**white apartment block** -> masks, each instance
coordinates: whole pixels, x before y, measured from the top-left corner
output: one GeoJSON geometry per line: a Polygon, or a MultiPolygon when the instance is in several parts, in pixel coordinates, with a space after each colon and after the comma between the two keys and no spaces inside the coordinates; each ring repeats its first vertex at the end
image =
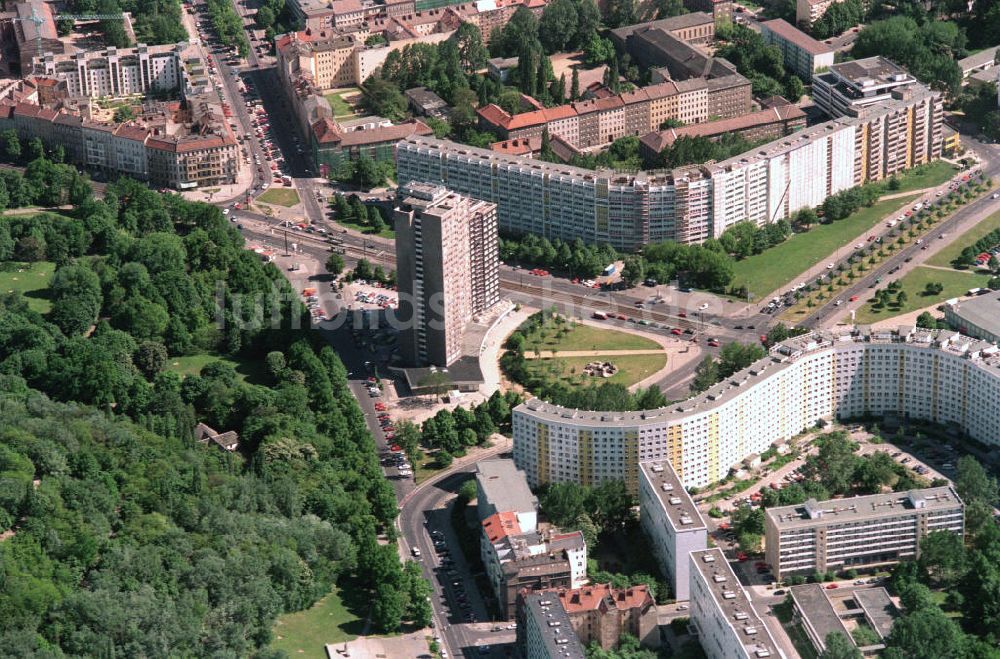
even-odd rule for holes
{"type": "Polygon", "coordinates": [[[402,328],[400,344],[404,359],[411,365],[432,365],[445,367],[462,357],[466,323],[499,302],[499,262],[495,204],[451,192],[443,186],[410,182],[399,189],[399,203],[395,211],[397,270],[399,274],[400,318],[407,324],[402,328]]]}
{"type": "Polygon", "coordinates": [[[702,648],[709,659],[759,659],[785,657],[763,622],[756,613],[747,594],[720,549],[715,548],[690,553],[690,619],[702,648]]]}
{"type": "Polygon", "coordinates": [[[818,502],[812,499],[801,505],[769,508],[765,516],[766,559],[778,580],[790,574],[803,574],[890,565],[902,560],[919,558],[919,544],[931,532],[946,531],[962,535],[964,531],[964,505],[952,487],[946,486],[905,492],[872,495],[818,502]]]}
{"type": "Polygon", "coordinates": [[[844,116],[789,135],[754,150],[712,165],[687,167],[669,171],[625,173],[585,169],[505,154],[427,137],[415,137],[399,142],[396,151],[399,182],[422,181],[440,183],[459,193],[496,204],[499,228],[514,233],[534,233],[550,238],[612,244],[616,249],[631,250],[648,243],[669,240],[694,244],[719,235],[735,223],[750,220],[762,225],[788,217],[801,208],[819,206],[829,195],[941,157],[943,117],[940,96],[919,85],[908,90],[904,98],[885,97],[858,116],[844,116]]]}
{"type": "Polygon", "coordinates": [[[777,440],[790,438],[821,420],[888,414],[959,426],[984,444],[1000,445],[1000,347],[949,331],[929,331],[902,325],[898,330],[855,330],[845,334],[815,333],[797,337],[772,347],[768,356],[695,397],[665,408],[626,412],[577,411],[532,399],[513,410],[514,458],[533,488],[545,483],[570,481],[589,486],[605,480],[623,480],[633,492],[638,491],[639,463],[667,459],[686,487],[704,486],[724,478],[732,467],[753,453],[761,453],[777,440]]]}
{"type": "Polygon", "coordinates": [[[707,548],[707,528],[697,508],[679,478],[670,465],[669,460],[640,463],[639,495],[640,523],[651,543],[654,552],[677,600],[689,600],[690,568],[689,553],[707,548]]]}
{"type": "Polygon", "coordinates": [[[182,69],[188,43],[173,45],[149,46],[142,43],[133,48],[121,48],[109,47],[102,50],[77,52],[72,54],[47,54],[35,59],[35,70],[39,75],[53,78],[66,83],[68,94],[72,97],[117,97],[135,94],[144,94],[151,91],[180,89],[182,82],[182,69]]]}

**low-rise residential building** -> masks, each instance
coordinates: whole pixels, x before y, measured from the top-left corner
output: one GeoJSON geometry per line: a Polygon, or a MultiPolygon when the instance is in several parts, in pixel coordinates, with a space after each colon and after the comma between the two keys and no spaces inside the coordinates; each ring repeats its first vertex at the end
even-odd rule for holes
{"type": "Polygon", "coordinates": [[[541,590],[582,587],[587,581],[587,547],[581,531],[564,533],[554,530],[543,532],[521,532],[513,513],[498,513],[484,520],[482,525],[481,552],[485,571],[493,589],[502,616],[506,619],[514,618],[517,594],[523,590],[541,590]]]}
{"type": "Polygon", "coordinates": [[[663,573],[667,578],[676,600],[689,600],[689,553],[707,548],[707,528],[697,508],[668,460],[639,463],[639,497],[640,523],[649,540],[663,573]]]}
{"type": "Polygon", "coordinates": [[[964,300],[953,299],[946,302],[944,306],[945,318],[949,325],[963,334],[994,343],[1000,344],[1000,292],[990,292],[964,300]]]}
{"type": "Polygon", "coordinates": [[[522,532],[529,532],[537,530],[537,519],[538,499],[530,490],[524,472],[518,469],[511,459],[494,459],[477,462],[476,480],[477,488],[477,513],[480,521],[498,513],[513,513],[522,532]]]}
{"type": "Polygon", "coordinates": [[[655,602],[646,585],[639,585],[621,589],[615,588],[608,584],[596,584],[573,589],[559,590],[556,594],[568,616],[576,635],[584,646],[596,643],[605,650],[611,650],[617,647],[622,634],[629,634],[637,638],[644,647],[660,647],[659,627],[655,602]]]}
{"type": "Polygon", "coordinates": [[[857,643],[851,631],[863,625],[875,632],[881,642],[858,648],[866,656],[873,656],[886,647],[882,640],[888,636],[899,613],[894,603],[884,588],[864,588],[849,590],[831,590],[818,583],[792,586],[788,591],[792,599],[794,620],[801,625],[817,654],[821,655],[827,650],[826,639],[830,633],[843,634],[848,643],[857,647],[857,643]]]}
{"type": "Polygon", "coordinates": [[[717,548],[694,552],[689,555],[690,566],[690,623],[695,629],[702,648],[709,659],[763,659],[769,657],[786,657],[775,642],[763,620],[756,613],[747,594],[729,564],[723,552],[717,548]]]}
{"type": "Polygon", "coordinates": [[[498,57],[487,60],[487,70],[490,77],[500,82],[506,83],[511,72],[516,68],[519,61],[518,57],[514,57],[506,58],[498,57]]]}
{"type": "Polygon", "coordinates": [[[434,92],[424,87],[417,87],[405,91],[409,106],[415,114],[424,116],[440,118],[447,115],[449,107],[447,103],[434,92]]]}
{"type": "Polygon", "coordinates": [[[571,621],[559,599],[550,592],[537,592],[525,591],[517,594],[517,619],[516,648],[518,655],[524,659],[585,659],[586,655],[582,644],[573,629],[571,621]]]}
{"type": "Polygon", "coordinates": [[[952,487],[944,486],[900,493],[879,494],[818,502],[812,499],[801,505],[769,508],[765,513],[765,556],[777,580],[791,574],[803,574],[891,565],[902,560],[917,560],[920,541],[931,532],[946,531],[961,535],[964,530],[964,505],[952,487]]]}
{"type": "Polygon", "coordinates": [[[831,66],[834,62],[834,50],[779,18],[761,23],[761,35],[766,43],[777,46],[782,52],[785,66],[790,69],[807,82],[811,80],[815,73],[831,66]]]}
{"type": "Polygon", "coordinates": [[[976,73],[989,70],[996,66],[997,55],[1000,50],[1000,46],[995,46],[984,50],[957,61],[961,69],[963,78],[966,79],[976,73]]]}
{"type": "Polygon", "coordinates": [[[640,138],[640,154],[646,159],[651,160],[681,137],[704,137],[715,140],[725,135],[737,135],[749,141],[756,142],[775,139],[792,133],[806,127],[806,114],[797,106],[787,103],[733,118],[688,125],[647,133],[640,138]]]}

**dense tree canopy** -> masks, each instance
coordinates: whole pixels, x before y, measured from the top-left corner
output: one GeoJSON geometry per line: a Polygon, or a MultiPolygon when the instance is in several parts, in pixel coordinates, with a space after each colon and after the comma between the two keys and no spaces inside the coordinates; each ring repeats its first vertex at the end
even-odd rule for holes
{"type": "Polygon", "coordinates": [[[966,38],[964,32],[956,23],[947,21],[928,21],[921,23],[908,16],[894,16],[888,19],[871,22],[862,29],[852,49],[852,56],[859,58],[881,55],[904,67],[921,81],[935,88],[956,92],[963,76],[956,60],[965,56],[966,38]]]}
{"type": "MultiPolygon", "coordinates": [[[[377,533],[392,535],[396,496],[382,474],[367,425],[346,384],[347,372],[334,351],[294,325],[307,326],[305,312],[279,270],[243,247],[243,239],[215,207],[157,193],[126,178],[108,185],[101,202],[84,195],[69,217],[44,213],[8,218],[0,234],[4,257],[57,263],[48,294],[53,309],[43,316],[18,293],[0,295],[0,481],[0,530],[14,533],[0,545],[0,638],[9,654],[252,655],[268,643],[276,614],[310,606],[339,580],[352,577],[373,603],[371,614],[376,628],[391,632],[405,619],[426,621],[426,583],[401,566],[393,544],[378,550],[377,533]],[[239,452],[229,453],[191,441],[196,422],[240,433],[239,452]],[[171,359],[197,353],[220,356],[186,378],[164,368],[171,359]],[[268,368],[255,380],[242,380],[233,364],[266,361],[268,368]]],[[[7,191],[33,199],[66,181],[36,181],[36,165],[22,177],[5,170],[0,177],[7,191]]]]}

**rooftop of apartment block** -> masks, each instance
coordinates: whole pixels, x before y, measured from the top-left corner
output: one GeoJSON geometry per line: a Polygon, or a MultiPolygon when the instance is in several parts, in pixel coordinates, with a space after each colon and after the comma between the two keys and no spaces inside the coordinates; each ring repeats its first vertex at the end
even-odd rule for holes
{"type": "Polygon", "coordinates": [[[928,330],[907,326],[890,329],[873,330],[867,326],[858,326],[843,332],[814,332],[787,340],[772,347],[767,356],[698,395],[667,407],[641,411],[604,411],[580,410],[558,406],[533,397],[522,405],[536,416],[557,423],[590,425],[598,422],[607,427],[629,428],[654,422],[667,423],[695,412],[707,412],[717,408],[731,399],[793,364],[803,354],[850,344],[883,343],[904,343],[919,348],[941,351],[968,360],[1000,377],[1000,348],[994,344],[976,339],[948,330],[928,330]]]}
{"type": "Polygon", "coordinates": [[[639,464],[642,475],[651,485],[675,533],[685,531],[703,530],[707,527],[696,506],[688,493],[685,489],[681,480],[668,459],[645,462],[639,464]]]}
{"type": "Polygon", "coordinates": [[[343,132],[337,122],[327,116],[313,123],[312,130],[318,144],[338,144],[342,147],[357,146],[379,143],[394,142],[408,138],[414,135],[427,135],[432,134],[433,130],[421,121],[414,119],[390,126],[379,126],[368,129],[357,129],[343,132]]]}
{"type": "Polygon", "coordinates": [[[564,657],[568,659],[584,659],[585,655],[584,649],[572,626],[570,618],[557,597],[550,592],[536,592],[522,594],[525,610],[525,615],[534,621],[549,657],[564,657]]]}
{"type": "Polygon", "coordinates": [[[718,548],[690,552],[690,560],[705,581],[718,609],[749,657],[761,658],[781,656],[774,641],[762,620],[757,616],[748,597],[722,551],[718,548]]]}
{"type": "Polygon", "coordinates": [[[842,80],[846,81],[857,87],[867,87],[889,85],[911,82],[915,80],[904,68],[881,56],[874,56],[868,58],[837,63],[830,66],[830,71],[842,80]]]}
{"type": "Polygon", "coordinates": [[[779,530],[825,525],[853,523],[894,516],[914,511],[930,512],[953,509],[963,504],[951,485],[900,492],[895,492],[820,501],[809,499],[804,504],[769,508],[765,513],[779,530]]]}
{"type": "Polygon", "coordinates": [[[802,50],[812,55],[819,55],[828,53],[834,51],[829,46],[815,39],[782,19],[779,18],[763,22],[761,25],[765,27],[771,32],[788,42],[794,44],[802,50]]]}
{"type": "Polygon", "coordinates": [[[518,469],[512,459],[495,459],[478,462],[476,478],[480,488],[493,508],[499,512],[513,511],[522,513],[536,511],[538,504],[538,500],[529,488],[524,471],[518,469]]]}

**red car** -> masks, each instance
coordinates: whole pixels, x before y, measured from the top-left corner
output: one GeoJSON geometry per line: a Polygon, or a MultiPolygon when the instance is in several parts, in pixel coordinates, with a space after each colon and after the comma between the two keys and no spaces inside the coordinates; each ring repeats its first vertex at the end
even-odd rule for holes
{"type": "Polygon", "coordinates": [[[719,341],[714,339],[712,339],[708,341],[708,345],[711,347],[719,347],[720,345],[719,341]]]}
{"type": "Polygon", "coordinates": [[[839,587],[837,583],[831,583],[826,586],[826,589],[836,589],[839,587]]]}
{"type": "Polygon", "coordinates": [[[674,335],[681,335],[684,333],[679,328],[675,328],[671,330],[671,333],[674,335]]]}
{"type": "Polygon", "coordinates": [[[856,295],[849,297],[849,301],[854,302],[858,300],[859,299],[857,295],[856,295]]]}
{"type": "Polygon", "coordinates": [[[736,555],[738,560],[742,562],[747,561],[749,557],[748,556],[745,552],[740,551],[736,555]]]}
{"type": "Polygon", "coordinates": [[[678,316],[681,318],[687,318],[687,316],[686,312],[682,312],[684,311],[680,312],[679,311],[678,316]]]}
{"type": "Polygon", "coordinates": [[[626,316],[622,314],[619,314],[615,317],[619,320],[625,321],[626,320],[626,316]]]}

